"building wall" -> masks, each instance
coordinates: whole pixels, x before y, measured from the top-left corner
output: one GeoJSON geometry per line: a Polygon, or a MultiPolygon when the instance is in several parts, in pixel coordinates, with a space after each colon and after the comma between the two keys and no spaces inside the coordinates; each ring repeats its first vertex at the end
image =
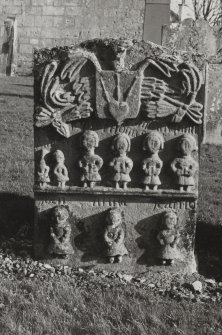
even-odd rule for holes
{"type": "Polygon", "coordinates": [[[1,26],[0,35],[1,40],[4,33],[4,20],[9,17],[16,17],[17,25],[17,41],[18,63],[18,71],[22,69],[24,72],[24,66],[29,67],[33,47],[51,47],[57,45],[66,45],[71,44],[88,39],[99,37],[125,37],[133,39],[142,39],[145,4],[145,0],[0,0],[0,22],[1,26]]]}

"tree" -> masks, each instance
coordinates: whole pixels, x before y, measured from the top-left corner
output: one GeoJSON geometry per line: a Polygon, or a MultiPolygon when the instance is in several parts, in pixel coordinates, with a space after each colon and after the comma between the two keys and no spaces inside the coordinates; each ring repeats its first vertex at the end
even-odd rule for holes
{"type": "Polygon", "coordinates": [[[220,25],[222,22],[222,0],[192,0],[194,9],[195,18],[197,19],[202,18],[209,22],[209,24],[213,26],[216,25],[220,25]]]}

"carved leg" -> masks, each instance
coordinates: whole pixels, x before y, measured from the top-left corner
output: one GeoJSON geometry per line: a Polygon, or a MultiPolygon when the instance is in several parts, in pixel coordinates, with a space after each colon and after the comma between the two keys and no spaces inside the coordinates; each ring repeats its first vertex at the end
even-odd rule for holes
{"type": "Polygon", "coordinates": [[[162,259],[161,261],[162,265],[166,265],[166,260],[162,259]]]}
{"type": "Polygon", "coordinates": [[[184,190],[183,186],[180,186],[179,189],[180,192],[183,192],[184,190]]]}
{"type": "Polygon", "coordinates": [[[118,257],[117,255],[117,262],[120,263],[122,262],[123,256],[119,255],[118,257]]]}
{"type": "Polygon", "coordinates": [[[187,187],[186,185],[186,190],[187,192],[191,192],[191,186],[189,184],[187,187]]]}
{"type": "Polygon", "coordinates": [[[64,189],[65,187],[65,182],[61,182],[61,188],[64,189]]]}
{"type": "Polygon", "coordinates": [[[169,261],[169,265],[173,265],[174,264],[174,260],[172,259],[170,260],[169,261]]]}
{"type": "Polygon", "coordinates": [[[90,188],[94,188],[95,184],[95,182],[90,182],[89,184],[90,188]]]}
{"type": "Polygon", "coordinates": [[[87,188],[87,182],[84,182],[83,187],[86,188],[87,188]]]}
{"type": "Polygon", "coordinates": [[[123,189],[127,189],[127,182],[123,182],[123,189]]]}
{"type": "Polygon", "coordinates": [[[154,185],[153,188],[154,192],[155,191],[158,189],[158,185],[154,185]]]}
{"type": "Polygon", "coordinates": [[[149,185],[145,185],[145,189],[146,191],[149,190],[149,185]]]}
{"type": "Polygon", "coordinates": [[[117,189],[121,188],[119,186],[119,182],[116,182],[115,187],[117,189]]]}
{"type": "Polygon", "coordinates": [[[114,263],[115,258],[113,257],[109,257],[109,261],[110,263],[114,263]]]}

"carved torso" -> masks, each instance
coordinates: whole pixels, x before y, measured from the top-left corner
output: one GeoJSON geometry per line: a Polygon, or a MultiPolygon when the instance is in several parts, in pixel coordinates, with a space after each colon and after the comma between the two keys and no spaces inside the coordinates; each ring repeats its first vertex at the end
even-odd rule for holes
{"type": "Polygon", "coordinates": [[[73,250],[72,246],[70,242],[71,229],[69,223],[67,222],[61,227],[62,226],[51,227],[50,234],[50,241],[48,249],[49,254],[62,255],[64,255],[73,254],[73,250]]]}
{"type": "Polygon", "coordinates": [[[121,226],[113,227],[109,225],[106,228],[104,237],[107,244],[107,256],[115,256],[119,255],[121,256],[129,254],[124,244],[124,237],[125,235],[124,230],[121,226]]]}
{"type": "Polygon", "coordinates": [[[191,186],[195,185],[194,176],[194,175],[198,168],[198,165],[196,161],[190,156],[185,156],[183,157],[174,159],[174,160],[171,165],[172,168],[176,175],[176,181],[178,185],[182,185],[191,186]]]}
{"type": "Polygon", "coordinates": [[[145,176],[142,181],[144,185],[161,185],[161,184],[159,176],[163,163],[159,157],[158,154],[153,154],[152,156],[143,160],[143,168],[145,175],[145,176]]]}
{"type": "Polygon", "coordinates": [[[58,163],[55,168],[54,171],[55,176],[57,181],[60,182],[65,182],[69,180],[68,173],[67,169],[65,165],[61,163],[58,163]]]}
{"type": "Polygon", "coordinates": [[[121,181],[124,182],[130,182],[131,180],[129,173],[132,170],[133,164],[132,160],[128,157],[126,156],[118,156],[120,157],[115,157],[110,163],[110,165],[113,169],[113,180],[117,182],[121,181]]]}
{"type": "Polygon", "coordinates": [[[158,257],[164,259],[173,259],[177,256],[177,252],[176,243],[178,238],[177,234],[175,230],[169,230],[167,229],[160,231],[159,234],[158,233],[157,238],[160,244],[159,252],[158,253],[158,257]]]}
{"type": "Polygon", "coordinates": [[[101,177],[99,173],[99,171],[103,163],[103,161],[100,156],[99,156],[95,154],[87,154],[81,158],[79,162],[79,166],[81,167],[82,172],[81,181],[85,181],[94,182],[101,181],[101,177]]]}

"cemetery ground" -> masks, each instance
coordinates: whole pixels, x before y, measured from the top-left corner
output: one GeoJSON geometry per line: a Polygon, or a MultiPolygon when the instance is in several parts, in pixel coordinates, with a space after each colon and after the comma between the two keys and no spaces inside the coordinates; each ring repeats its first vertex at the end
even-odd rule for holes
{"type": "Polygon", "coordinates": [[[51,335],[70,334],[80,335],[151,334],[179,334],[199,335],[222,334],[222,183],[222,147],[211,145],[203,145],[201,157],[200,194],[196,243],[196,249],[199,265],[199,273],[191,276],[168,275],[165,271],[159,276],[150,275],[133,278],[121,273],[94,272],[93,269],[74,269],[63,267],[53,267],[31,260],[32,250],[33,196],[33,128],[32,124],[33,102],[32,77],[19,77],[17,78],[1,78],[0,87],[0,228],[0,334],[40,334],[51,335]]]}

